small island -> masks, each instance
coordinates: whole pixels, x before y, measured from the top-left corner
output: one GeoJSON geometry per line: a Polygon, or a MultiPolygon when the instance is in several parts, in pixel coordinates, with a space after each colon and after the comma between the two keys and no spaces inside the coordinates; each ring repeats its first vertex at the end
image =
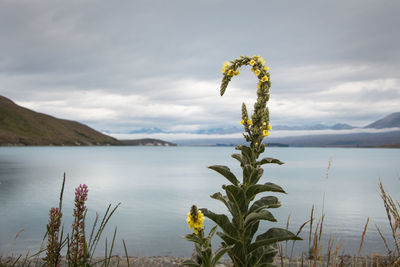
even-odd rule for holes
{"type": "Polygon", "coordinates": [[[121,144],[121,145],[132,146],[177,146],[177,144],[161,140],[157,139],[146,138],[142,139],[124,140],[119,140],[121,144]]]}

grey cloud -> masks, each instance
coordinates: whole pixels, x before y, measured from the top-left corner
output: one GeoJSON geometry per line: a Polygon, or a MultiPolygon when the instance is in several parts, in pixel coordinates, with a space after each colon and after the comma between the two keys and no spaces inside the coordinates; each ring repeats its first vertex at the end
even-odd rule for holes
{"type": "MultiPolygon", "coordinates": [[[[66,113],[56,106],[48,106],[42,101],[55,101],[64,99],[72,92],[86,91],[112,93],[123,97],[135,94],[147,97],[145,104],[181,105],[190,108],[197,107],[199,111],[191,117],[170,115],[148,118],[138,110],[128,116],[132,109],[127,106],[108,108],[119,117],[112,120],[83,120],[98,129],[126,129],[135,127],[139,124],[148,127],[159,125],[167,128],[173,125],[200,125],[211,128],[221,122],[231,125],[235,125],[240,108],[240,96],[251,106],[255,97],[255,78],[244,73],[230,85],[243,89],[242,93],[234,94],[229,90],[222,100],[218,99],[221,63],[241,55],[261,54],[271,67],[272,83],[271,93],[273,101],[291,103],[312,98],[327,104],[325,108],[315,105],[320,120],[340,120],[349,123],[367,119],[379,112],[379,106],[392,107],[385,104],[390,98],[399,99],[399,84],[385,92],[373,89],[352,96],[347,108],[353,115],[351,119],[329,107],[330,101],[317,94],[348,82],[367,81],[382,79],[399,79],[400,55],[399,49],[400,37],[397,32],[400,19],[397,13],[400,7],[400,2],[396,1],[290,1],[220,1],[210,0],[198,2],[184,1],[79,1],[58,2],[50,1],[0,1],[0,35],[5,36],[0,43],[0,93],[20,102],[35,101],[38,108],[54,114],[69,116],[76,113],[66,113]],[[373,110],[364,110],[365,106],[357,104],[373,98],[376,102],[373,110]],[[193,80],[197,85],[187,85],[184,92],[179,81],[193,80]],[[207,83],[202,90],[200,80],[207,83]]],[[[280,121],[296,122],[298,118],[290,119],[286,114],[274,114],[272,109],[272,118],[280,121]]],[[[311,104],[293,115],[303,116],[313,109],[311,104]]],[[[84,109],[86,103],[69,103],[78,110],[84,109]]],[[[332,102],[341,102],[340,94],[332,94],[332,102]]],[[[389,110],[382,107],[382,112],[389,110]]]]}

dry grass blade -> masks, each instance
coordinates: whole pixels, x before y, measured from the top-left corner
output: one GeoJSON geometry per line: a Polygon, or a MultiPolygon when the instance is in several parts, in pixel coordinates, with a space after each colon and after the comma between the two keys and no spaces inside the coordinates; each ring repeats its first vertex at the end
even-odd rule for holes
{"type": "Polygon", "coordinates": [[[16,265],[21,257],[22,257],[22,255],[18,255],[20,256],[13,262],[11,266],[14,267],[12,266],[16,266],[16,265]]]}
{"type": "Polygon", "coordinates": [[[391,255],[392,253],[392,251],[390,250],[385,237],[383,235],[379,227],[375,224],[375,226],[379,234],[382,239],[387,250],[388,255],[391,255]]]}
{"type": "Polygon", "coordinates": [[[313,245],[311,249],[313,262],[312,265],[313,267],[316,266],[317,260],[318,260],[319,250],[319,246],[318,242],[319,238],[318,237],[318,233],[319,225],[321,221],[321,219],[320,219],[317,224],[314,234],[313,245]]]}
{"type": "Polygon", "coordinates": [[[127,262],[127,266],[130,267],[128,254],[127,251],[126,245],[124,239],[122,241],[123,243],[125,254],[127,262]]]}
{"type": "Polygon", "coordinates": [[[326,172],[326,178],[327,180],[329,176],[329,172],[332,162],[332,156],[330,156],[326,172]]]}
{"type": "Polygon", "coordinates": [[[286,230],[290,229],[289,228],[291,214],[289,214],[287,219],[286,226],[286,230]]]}
{"type": "Polygon", "coordinates": [[[367,218],[366,224],[365,224],[363,232],[361,238],[361,240],[359,248],[357,255],[356,261],[356,265],[358,265],[359,261],[360,254],[362,249],[365,238],[366,233],[369,221],[369,218],[367,218]]]}
{"type": "MultiPolygon", "coordinates": [[[[286,224],[286,230],[289,230],[290,220],[291,214],[289,213],[286,224]]],[[[286,239],[285,244],[285,256],[288,256],[287,249],[288,245],[288,241],[286,239]]]]}
{"type": "Polygon", "coordinates": [[[14,238],[14,241],[18,238],[21,233],[26,229],[24,228],[23,228],[19,230],[14,238]]]}
{"type": "Polygon", "coordinates": [[[110,214],[109,212],[111,207],[111,203],[108,207],[100,225],[94,238],[92,244],[89,244],[89,250],[90,260],[92,260],[93,256],[103,231],[109,220],[121,203],[119,203],[111,210],[110,214]]]}
{"type": "Polygon", "coordinates": [[[62,187],[60,192],[59,205],[59,210],[61,214],[62,208],[62,203],[64,190],[66,177],[66,173],[64,171],[63,180],[62,187]]]}
{"type": "Polygon", "coordinates": [[[279,245],[278,246],[278,250],[281,263],[281,267],[284,267],[284,262],[283,249],[281,244],[279,245]]]}
{"type": "MultiPolygon", "coordinates": [[[[331,257],[331,253],[334,241],[334,238],[332,238],[332,234],[331,233],[328,241],[328,247],[327,262],[327,266],[329,266],[330,261],[331,257]]],[[[336,233],[335,234],[336,236],[336,233]]]]}
{"type": "Polygon", "coordinates": [[[110,250],[107,262],[107,266],[111,265],[110,264],[110,261],[112,256],[112,252],[114,247],[115,240],[117,232],[117,227],[115,227],[115,229],[112,241],[110,250]]]}
{"type": "MultiPolygon", "coordinates": [[[[302,229],[312,220],[307,220],[309,221],[304,222],[300,227],[296,234],[296,236],[299,236],[302,231],[302,229]]],[[[295,239],[292,243],[291,253],[290,257],[291,259],[293,255],[294,247],[296,241],[295,239]]]]}
{"type": "Polygon", "coordinates": [[[313,232],[312,229],[314,217],[313,219],[314,207],[314,205],[312,205],[312,208],[310,218],[310,225],[309,240],[309,249],[311,248],[312,232],[313,232]]]}
{"type": "Polygon", "coordinates": [[[400,216],[396,205],[390,195],[387,194],[384,189],[381,180],[379,180],[379,185],[381,193],[381,197],[384,203],[384,205],[387,215],[390,227],[391,227],[393,240],[397,251],[397,256],[400,256],[400,249],[399,245],[398,234],[397,233],[400,228],[400,216]]]}

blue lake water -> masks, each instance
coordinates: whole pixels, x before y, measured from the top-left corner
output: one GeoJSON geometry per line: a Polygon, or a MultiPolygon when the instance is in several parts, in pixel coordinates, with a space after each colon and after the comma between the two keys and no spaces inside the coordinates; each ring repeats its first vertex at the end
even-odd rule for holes
{"type": "MultiPolygon", "coordinates": [[[[63,173],[67,175],[63,206],[65,231],[69,232],[72,219],[74,188],[83,183],[89,186],[88,207],[88,229],[92,224],[95,213],[103,214],[108,204],[121,204],[107,226],[104,236],[111,240],[114,227],[118,227],[115,251],[123,255],[122,239],[125,240],[129,254],[133,256],[160,255],[189,256],[192,252],[192,245],[181,237],[190,232],[186,223],[186,214],[192,204],[211,209],[215,212],[226,213],[224,206],[208,196],[221,190],[221,185],[227,182],[223,177],[205,166],[217,164],[228,165],[235,173],[240,174],[240,165],[229,156],[236,152],[233,147],[0,147],[0,255],[35,252],[39,249],[45,231],[50,207],[57,206],[63,173]],[[15,235],[24,229],[15,241],[15,235]]],[[[287,218],[290,213],[290,229],[296,232],[300,225],[309,219],[311,208],[314,203],[317,217],[321,215],[323,196],[325,191],[325,209],[324,240],[328,239],[330,234],[336,233],[336,238],[343,246],[343,252],[353,254],[358,250],[364,225],[369,216],[370,220],[363,252],[385,252],[384,246],[374,225],[378,225],[389,240],[390,234],[386,216],[378,189],[379,178],[394,199],[400,199],[399,181],[400,167],[400,150],[391,149],[311,148],[268,148],[264,155],[277,158],[286,163],[280,166],[266,165],[262,181],[278,183],[287,191],[288,195],[276,194],[282,202],[282,207],[273,211],[278,223],[265,223],[260,226],[264,231],[270,227],[285,227],[287,218]],[[326,180],[326,170],[331,156],[332,164],[326,180]]],[[[308,241],[296,242],[295,248],[296,254],[307,250],[308,241]]],[[[103,253],[104,239],[99,246],[98,254],[103,253]]],[[[308,226],[301,236],[308,239],[308,226]]],[[[208,221],[205,226],[210,230],[212,223],[208,221]]]]}

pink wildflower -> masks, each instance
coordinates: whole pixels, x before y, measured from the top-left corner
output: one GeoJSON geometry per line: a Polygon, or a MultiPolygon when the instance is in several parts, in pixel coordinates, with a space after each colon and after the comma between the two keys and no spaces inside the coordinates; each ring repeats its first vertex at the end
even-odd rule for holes
{"type": "Polygon", "coordinates": [[[85,238],[85,213],[86,209],[85,202],[87,200],[88,190],[87,185],[83,184],[84,185],[80,184],[75,190],[75,206],[73,215],[75,218],[73,225],[73,231],[71,248],[70,255],[70,261],[71,261],[79,265],[84,263],[86,259],[87,255],[87,246],[85,238]]]}
{"type": "Polygon", "coordinates": [[[46,266],[60,266],[60,244],[58,239],[59,237],[59,233],[61,222],[62,212],[61,214],[59,208],[54,208],[54,207],[50,209],[49,218],[49,222],[47,226],[48,236],[47,250],[45,259],[46,263],[46,266]]]}

